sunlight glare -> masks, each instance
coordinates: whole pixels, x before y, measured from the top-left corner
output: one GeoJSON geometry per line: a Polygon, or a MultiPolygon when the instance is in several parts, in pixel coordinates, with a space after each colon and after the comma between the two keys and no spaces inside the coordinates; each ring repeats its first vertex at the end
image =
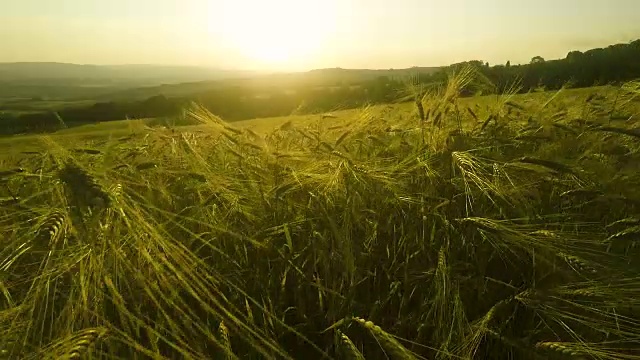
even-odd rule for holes
{"type": "Polygon", "coordinates": [[[330,1],[320,1],[272,0],[268,1],[254,0],[224,0],[211,7],[209,14],[209,31],[229,46],[251,60],[263,65],[272,66],[289,66],[306,60],[321,51],[325,43],[330,40],[334,27],[333,8],[330,1]]]}

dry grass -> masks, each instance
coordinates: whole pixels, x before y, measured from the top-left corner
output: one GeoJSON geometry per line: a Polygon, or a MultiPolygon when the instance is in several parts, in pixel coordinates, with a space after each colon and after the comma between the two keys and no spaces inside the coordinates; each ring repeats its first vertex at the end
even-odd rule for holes
{"type": "Polygon", "coordinates": [[[375,107],[335,119],[279,122],[268,131],[225,122],[197,107],[189,115],[202,125],[172,129],[128,128],[123,135],[66,140],[68,135],[29,139],[40,144],[39,150],[20,148],[20,139],[11,140],[17,150],[0,158],[0,350],[6,358],[168,359],[251,358],[457,359],[570,357],[608,359],[637,359],[640,343],[640,269],[637,238],[640,215],[640,148],[635,131],[634,84],[616,102],[615,114],[632,119],[612,124],[612,100],[607,89],[591,89],[605,95],[592,97],[587,91],[516,96],[511,93],[478,101],[457,98],[460,88],[474,83],[473,74],[464,71],[453,77],[448,87],[419,95],[419,109],[375,107]]]}

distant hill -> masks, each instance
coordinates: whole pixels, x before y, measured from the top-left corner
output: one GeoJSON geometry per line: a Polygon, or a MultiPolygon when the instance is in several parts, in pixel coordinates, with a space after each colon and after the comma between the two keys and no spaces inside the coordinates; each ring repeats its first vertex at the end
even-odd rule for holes
{"type": "Polygon", "coordinates": [[[442,68],[439,67],[414,67],[403,69],[348,69],[336,68],[318,69],[305,72],[261,74],[250,74],[211,81],[188,82],[175,84],[167,84],[126,89],[99,96],[99,100],[104,101],[139,100],[158,95],[173,96],[182,96],[195,94],[230,86],[240,86],[250,88],[278,88],[283,89],[302,85],[309,86],[328,87],[346,84],[356,84],[381,77],[396,78],[405,77],[419,73],[426,75],[433,74],[442,68]]]}
{"type": "Polygon", "coordinates": [[[442,67],[410,67],[412,68],[394,69],[352,69],[334,68],[318,69],[309,71],[310,74],[318,74],[322,76],[347,76],[353,75],[362,78],[373,78],[381,76],[396,77],[401,77],[411,75],[418,73],[425,74],[429,74],[438,71],[442,67]]]}
{"type": "MultiPolygon", "coordinates": [[[[616,86],[640,78],[640,40],[583,51],[569,51],[565,58],[548,60],[536,55],[528,64],[513,65],[509,63],[491,66],[482,60],[472,60],[443,67],[416,67],[405,69],[385,69],[381,70],[332,68],[293,73],[251,74],[239,72],[230,78],[149,86],[109,87],[88,86],[90,77],[84,78],[82,86],[74,86],[7,87],[0,83],[0,115],[5,126],[0,128],[0,133],[9,134],[33,131],[50,131],[59,128],[61,117],[68,126],[129,118],[162,118],[178,116],[184,107],[193,100],[227,121],[233,121],[286,115],[291,113],[308,114],[394,102],[407,93],[406,76],[415,75],[418,82],[427,86],[448,84],[450,72],[469,67],[485,81],[472,83],[459,91],[459,96],[471,96],[475,94],[501,94],[514,91],[514,84],[518,85],[517,92],[559,89],[563,87],[586,87],[611,84],[616,86]],[[16,95],[16,89],[27,93],[33,90],[52,95],[37,97],[20,97],[16,95]],[[74,94],[79,97],[60,99],[62,89],[67,96],[74,94]],[[2,99],[2,92],[10,94],[2,99]]],[[[122,70],[121,74],[136,70],[129,67],[112,68],[88,68],[83,74],[93,71],[95,79],[107,73],[115,74],[122,70]]],[[[614,107],[606,116],[629,118],[626,114],[619,115],[612,110],[620,110],[614,107]]],[[[147,78],[144,65],[136,76],[147,78]]],[[[73,74],[57,74],[66,80],[73,74]]]]}
{"type": "Polygon", "coordinates": [[[304,84],[315,84],[319,86],[333,86],[346,83],[356,83],[383,76],[393,77],[404,76],[418,72],[428,74],[437,71],[438,67],[417,67],[405,69],[349,69],[333,68],[294,73],[265,73],[190,66],[134,65],[85,65],[49,62],[19,62],[17,63],[0,63],[0,98],[18,97],[22,98],[75,99],[93,99],[102,101],[115,100],[131,100],[142,99],[157,95],[180,96],[217,89],[222,86],[234,85],[254,87],[283,87],[304,84]]]}
{"type": "Polygon", "coordinates": [[[217,80],[234,77],[251,75],[253,72],[243,71],[232,71],[213,68],[188,66],[135,65],[84,65],[63,63],[41,62],[19,62],[17,63],[0,63],[0,82],[6,82],[16,85],[105,85],[132,84],[137,86],[148,85],[157,85],[165,83],[175,83],[208,80],[217,80]]]}

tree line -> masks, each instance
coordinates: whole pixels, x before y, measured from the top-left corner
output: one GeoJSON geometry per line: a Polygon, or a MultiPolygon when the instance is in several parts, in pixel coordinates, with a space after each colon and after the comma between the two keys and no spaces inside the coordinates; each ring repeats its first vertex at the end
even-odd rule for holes
{"type": "MultiPolygon", "coordinates": [[[[286,89],[273,86],[268,88],[244,87],[240,85],[232,85],[190,96],[178,97],[154,96],[143,101],[125,102],[101,102],[90,106],[63,109],[57,112],[42,112],[1,118],[0,132],[8,134],[52,131],[60,127],[62,121],[67,126],[71,126],[130,118],[176,117],[188,103],[195,101],[227,121],[235,121],[261,117],[282,116],[294,113],[314,113],[358,107],[367,104],[390,103],[407,94],[407,79],[384,76],[378,78],[355,83],[337,82],[334,86],[298,85],[286,89]]],[[[578,87],[612,84],[640,78],[640,39],[626,44],[617,44],[584,52],[570,51],[564,59],[548,61],[539,56],[533,57],[528,64],[514,65],[508,63],[491,66],[480,59],[451,65],[429,74],[416,74],[415,78],[419,83],[436,85],[445,83],[450,72],[464,66],[472,66],[495,86],[483,90],[484,94],[491,92],[503,92],[518,83],[520,93],[542,88],[549,90],[558,89],[563,86],[578,87]]],[[[473,95],[474,91],[469,91],[466,95],[473,95]]]]}

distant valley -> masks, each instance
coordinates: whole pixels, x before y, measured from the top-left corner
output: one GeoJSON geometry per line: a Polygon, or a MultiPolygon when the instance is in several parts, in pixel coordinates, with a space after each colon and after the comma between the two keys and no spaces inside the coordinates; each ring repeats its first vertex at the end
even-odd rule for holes
{"type": "Polygon", "coordinates": [[[440,67],[417,67],[405,69],[388,69],[380,70],[358,69],[323,69],[294,73],[276,73],[221,69],[202,67],[147,65],[85,65],[56,63],[20,62],[22,63],[0,63],[0,98],[43,98],[49,100],[97,100],[101,101],[122,100],[136,100],[158,95],[179,96],[216,89],[228,85],[259,86],[290,85],[316,83],[322,86],[328,83],[357,83],[382,76],[403,76],[414,73],[434,73],[440,67]]]}

